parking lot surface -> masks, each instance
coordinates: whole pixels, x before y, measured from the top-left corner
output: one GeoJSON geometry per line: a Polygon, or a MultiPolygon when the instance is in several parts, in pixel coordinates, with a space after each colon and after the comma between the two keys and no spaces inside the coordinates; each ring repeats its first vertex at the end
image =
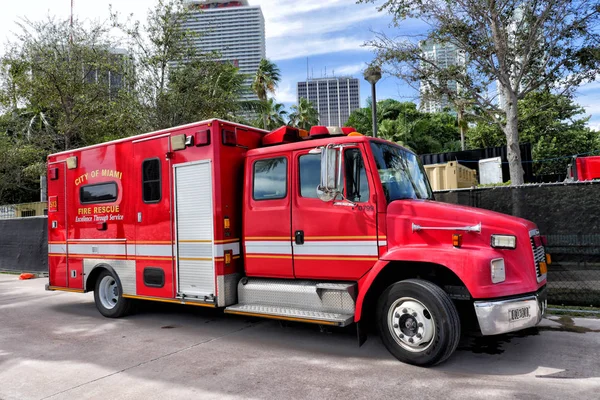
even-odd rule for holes
{"type": "Polygon", "coordinates": [[[137,314],[118,320],[104,318],[95,309],[93,295],[43,291],[46,278],[20,282],[16,276],[0,274],[0,399],[162,399],[279,399],[312,398],[377,399],[382,398],[445,399],[600,399],[600,320],[552,317],[537,328],[521,333],[492,337],[464,337],[455,355],[442,365],[428,369],[403,364],[395,360],[384,348],[377,337],[372,337],[359,349],[352,330],[321,331],[318,326],[293,324],[225,315],[217,310],[146,302],[137,314]]]}

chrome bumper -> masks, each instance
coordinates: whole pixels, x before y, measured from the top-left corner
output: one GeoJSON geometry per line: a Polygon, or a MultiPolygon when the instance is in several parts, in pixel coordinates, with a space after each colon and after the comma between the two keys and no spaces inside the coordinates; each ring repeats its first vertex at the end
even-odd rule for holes
{"type": "Polygon", "coordinates": [[[483,335],[495,335],[519,330],[536,326],[541,320],[545,314],[547,305],[546,287],[532,295],[506,300],[480,301],[474,301],[475,310],[481,331],[483,335]],[[514,321],[510,321],[511,310],[522,308],[529,307],[529,317],[514,321]]]}

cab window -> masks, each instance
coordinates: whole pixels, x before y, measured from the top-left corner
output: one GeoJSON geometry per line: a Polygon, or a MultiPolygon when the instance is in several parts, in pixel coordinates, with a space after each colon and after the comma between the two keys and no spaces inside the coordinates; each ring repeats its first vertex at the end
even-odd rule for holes
{"type": "Polygon", "coordinates": [[[286,197],[287,193],[287,159],[284,157],[266,159],[255,161],[253,168],[253,196],[254,200],[267,200],[282,199],[286,197]]]}
{"type": "Polygon", "coordinates": [[[320,176],[321,158],[320,154],[307,154],[299,157],[299,166],[300,188],[300,196],[307,198],[318,198],[317,189],[320,183],[320,176]]]}
{"type": "Polygon", "coordinates": [[[366,172],[360,150],[356,148],[346,149],[344,153],[345,177],[346,199],[353,202],[365,202],[369,201],[369,187],[366,172]]]}

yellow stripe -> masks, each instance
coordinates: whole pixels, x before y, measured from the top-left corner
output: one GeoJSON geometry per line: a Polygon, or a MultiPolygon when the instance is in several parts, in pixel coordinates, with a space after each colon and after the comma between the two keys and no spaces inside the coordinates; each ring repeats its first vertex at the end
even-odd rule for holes
{"type": "Polygon", "coordinates": [[[152,297],[140,296],[122,294],[124,298],[129,298],[133,299],[153,301],[166,303],[179,304],[197,306],[213,308],[217,308],[215,304],[202,303],[188,302],[177,300],[152,297]]]}
{"type": "Polygon", "coordinates": [[[179,260],[186,261],[211,261],[214,259],[212,258],[184,258],[180,257],[179,260]]]}
{"type": "Polygon", "coordinates": [[[328,325],[335,326],[339,325],[338,323],[329,321],[325,321],[309,319],[298,318],[281,316],[264,314],[260,314],[245,312],[230,310],[225,309],[224,312],[230,314],[249,316],[251,316],[270,319],[283,320],[308,323],[323,325],[328,325]]]}
{"type": "Polygon", "coordinates": [[[293,257],[290,255],[246,255],[247,258],[258,258],[277,259],[290,259],[293,257]]]}
{"type": "Polygon", "coordinates": [[[233,259],[239,259],[240,257],[240,255],[235,255],[234,254],[233,259]]]}
{"type": "Polygon", "coordinates": [[[374,257],[346,257],[324,256],[295,256],[294,259],[297,260],[329,260],[352,261],[378,261],[378,258],[374,257]]]}
{"type": "Polygon", "coordinates": [[[285,240],[285,241],[294,239],[295,238],[285,237],[246,237],[243,239],[248,240],[285,240]]]}
{"type": "Polygon", "coordinates": [[[127,256],[121,255],[108,255],[88,254],[69,254],[68,257],[71,258],[80,258],[101,259],[127,259],[127,256]]]}
{"type": "Polygon", "coordinates": [[[131,256],[128,258],[132,259],[143,260],[162,261],[171,261],[175,258],[171,256],[131,256]]]}
{"type": "Polygon", "coordinates": [[[77,293],[84,293],[84,290],[80,289],[74,289],[58,287],[53,286],[49,286],[49,290],[56,291],[61,291],[77,293]]]}
{"type": "Polygon", "coordinates": [[[233,239],[217,240],[213,241],[217,244],[221,244],[232,243],[240,241],[240,239],[239,238],[235,238],[233,239]]]}

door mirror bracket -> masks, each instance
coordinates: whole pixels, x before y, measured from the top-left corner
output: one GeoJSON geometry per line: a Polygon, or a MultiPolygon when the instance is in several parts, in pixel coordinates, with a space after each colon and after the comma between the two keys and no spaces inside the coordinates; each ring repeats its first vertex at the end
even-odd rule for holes
{"type": "Polygon", "coordinates": [[[332,146],[334,144],[329,144],[321,150],[321,177],[320,184],[317,189],[318,197],[323,201],[328,202],[334,200],[338,195],[342,194],[341,186],[342,170],[342,165],[341,148],[332,146]]]}

